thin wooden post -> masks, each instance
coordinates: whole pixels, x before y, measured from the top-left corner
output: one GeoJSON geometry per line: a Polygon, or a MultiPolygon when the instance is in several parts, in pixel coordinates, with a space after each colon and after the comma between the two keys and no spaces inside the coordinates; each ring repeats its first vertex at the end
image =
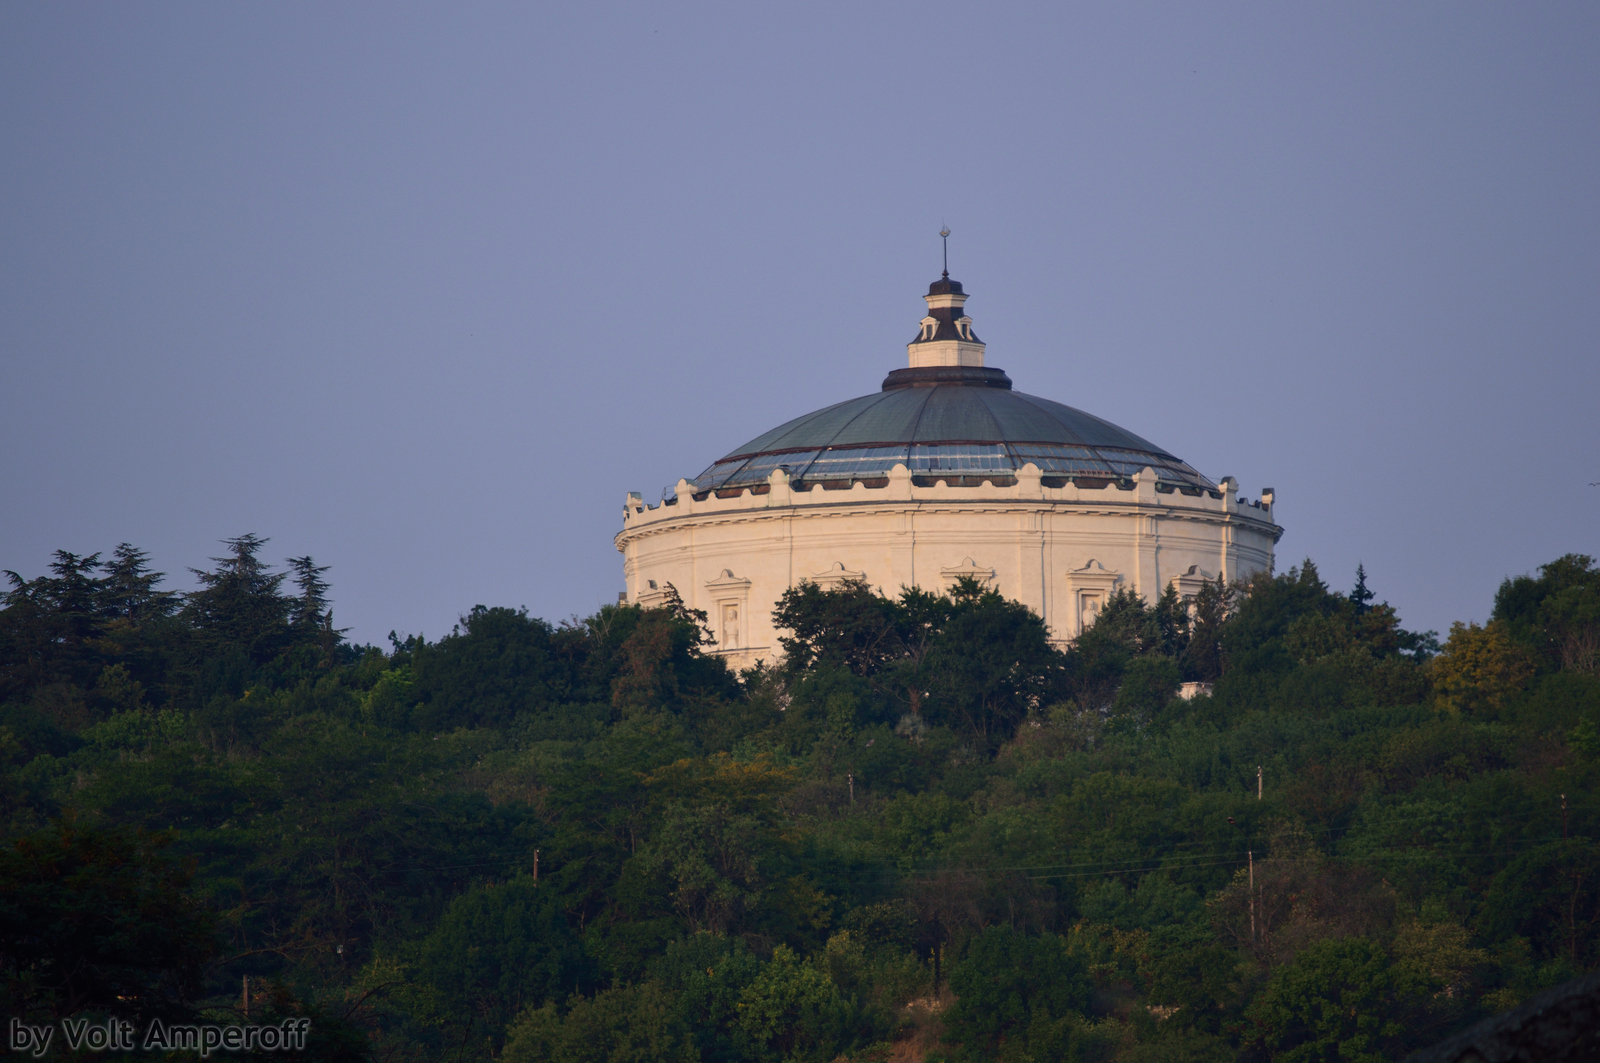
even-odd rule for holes
{"type": "Polygon", "coordinates": [[[1253,850],[1247,852],[1249,863],[1249,883],[1251,942],[1253,950],[1257,942],[1254,884],[1253,879],[1253,850]]]}
{"type": "Polygon", "coordinates": [[[1258,801],[1262,799],[1263,791],[1263,775],[1262,766],[1258,765],[1258,801]]]}
{"type": "Polygon", "coordinates": [[[242,997],[244,1017],[248,1022],[250,1015],[250,1003],[249,980],[248,975],[242,975],[242,997]]]}
{"type": "Polygon", "coordinates": [[[533,881],[537,885],[539,876],[539,862],[540,850],[535,848],[533,863],[533,881]]]}

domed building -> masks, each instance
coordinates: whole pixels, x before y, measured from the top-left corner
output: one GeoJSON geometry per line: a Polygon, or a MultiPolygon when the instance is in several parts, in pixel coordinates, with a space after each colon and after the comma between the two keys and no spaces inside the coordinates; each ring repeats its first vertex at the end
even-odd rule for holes
{"type": "Polygon", "coordinates": [[[908,349],[909,366],[890,371],[878,391],[795,418],[736,448],[654,506],[630,492],[616,546],[623,555],[627,602],[659,605],[672,587],[689,607],[707,611],[718,653],[738,668],[782,655],[770,614],[783,592],[807,580],[826,587],[857,579],[893,596],[903,587],[943,590],[968,575],[1042,614],[1057,644],[1066,645],[1086,627],[1113,592],[1128,587],[1152,602],[1172,583],[1186,597],[1219,575],[1229,580],[1272,568],[1281,528],[1273,521],[1271,489],[1252,502],[1241,497],[1231,476],[1216,484],[1171,453],[1134,433],[1076,408],[1016,391],[1005,371],[985,365],[985,349],[964,309],[968,296],[946,273],[925,295],[928,311],[908,349]]]}

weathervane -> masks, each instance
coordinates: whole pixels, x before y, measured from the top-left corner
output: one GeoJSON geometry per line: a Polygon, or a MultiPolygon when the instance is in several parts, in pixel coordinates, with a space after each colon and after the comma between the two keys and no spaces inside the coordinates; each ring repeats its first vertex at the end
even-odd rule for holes
{"type": "Polygon", "coordinates": [[[943,277],[948,280],[948,237],[951,233],[947,225],[941,228],[940,234],[943,241],[944,249],[944,264],[943,277]]]}

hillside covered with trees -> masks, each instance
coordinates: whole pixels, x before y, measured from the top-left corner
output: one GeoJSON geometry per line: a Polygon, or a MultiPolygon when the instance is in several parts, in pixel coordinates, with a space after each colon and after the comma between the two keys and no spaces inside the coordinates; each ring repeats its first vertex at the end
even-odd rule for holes
{"type": "Polygon", "coordinates": [[[782,663],[733,675],[712,655],[702,615],[615,605],[559,626],[508,608],[473,607],[445,637],[352,646],[334,624],[326,569],[304,556],[275,569],[260,538],[241,536],[180,596],[133,546],[86,558],[60,552],[48,574],[12,578],[0,612],[0,1011],[40,1023],[70,1016],[312,1018],[309,1058],[336,1060],[676,1061],[1375,1060],[1395,1058],[1600,963],[1600,568],[1574,554],[1502,584],[1486,626],[1456,625],[1445,640],[1409,631],[1359,578],[1349,594],[1331,590],[1312,563],[1181,601],[1118,596],[1066,653],[1028,609],[967,582],[946,595],[804,585],[780,602],[782,663]]]}

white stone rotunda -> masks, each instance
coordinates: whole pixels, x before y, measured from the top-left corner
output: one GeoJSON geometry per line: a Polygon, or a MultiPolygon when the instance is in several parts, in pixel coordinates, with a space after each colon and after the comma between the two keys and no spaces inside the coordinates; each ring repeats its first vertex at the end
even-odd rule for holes
{"type": "Polygon", "coordinates": [[[946,274],[928,288],[928,312],[908,350],[910,367],[891,371],[879,391],[793,419],[727,454],[655,506],[629,493],[615,546],[624,556],[627,601],[647,607],[661,603],[672,586],[689,607],[706,611],[717,643],[711,649],[737,668],[782,656],[771,614],[783,592],[808,580],[824,587],[859,579],[891,596],[908,586],[941,591],[966,574],[1041,613],[1058,645],[1066,645],[1089,624],[1112,592],[1128,587],[1152,602],[1172,583],[1186,597],[1220,574],[1229,581],[1271,568],[1281,529],[1273,520],[1270,488],[1254,501],[1243,499],[1232,476],[1214,484],[1178,458],[1133,433],[1074,408],[1018,392],[1002,369],[985,367],[985,349],[963,308],[968,294],[946,274]]]}

